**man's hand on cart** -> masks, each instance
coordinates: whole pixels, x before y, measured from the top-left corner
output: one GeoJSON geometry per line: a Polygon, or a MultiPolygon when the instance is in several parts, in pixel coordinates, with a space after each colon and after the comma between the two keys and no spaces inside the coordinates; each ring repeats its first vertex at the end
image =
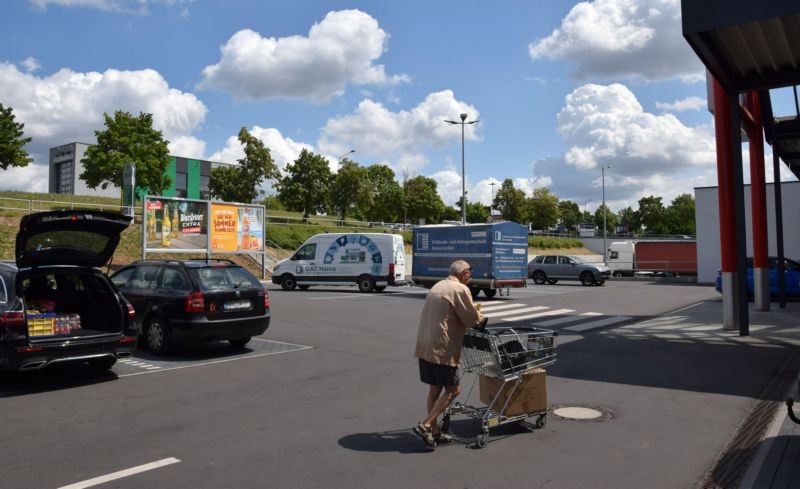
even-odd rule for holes
{"type": "Polygon", "coordinates": [[[484,331],[488,322],[488,317],[483,317],[483,319],[474,327],[477,329],[481,331],[484,331]]]}

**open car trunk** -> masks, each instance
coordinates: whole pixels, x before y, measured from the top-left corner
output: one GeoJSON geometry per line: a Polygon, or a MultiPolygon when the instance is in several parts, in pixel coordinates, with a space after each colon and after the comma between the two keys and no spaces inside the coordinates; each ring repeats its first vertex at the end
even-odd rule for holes
{"type": "Polygon", "coordinates": [[[18,288],[24,301],[28,338],[31,344],[40,343],[63,342],[69,340],[70,344],[85,342],[106,341],[122,336],[125,320],[122,307],[109,282],[98,272],[92,269],[69,267],[49,267],[45,270],[34,270],[27,273],[18,275],[18,288]]]}

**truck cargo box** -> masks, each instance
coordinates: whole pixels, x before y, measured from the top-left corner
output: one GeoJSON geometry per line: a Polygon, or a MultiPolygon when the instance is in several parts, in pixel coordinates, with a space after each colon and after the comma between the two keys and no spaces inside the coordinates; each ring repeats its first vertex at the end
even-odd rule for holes
{"type": "Polygon", "coordinates": [[[450,264],[459,259],[466,260],[473,268],[472,278],[469,285],[475,295],[482,290],[489,298],[496,294],[497,289],[525,286],[527,275],[527,227],[511,222],[499,222],[487,224],[471,224],[463,226],[444,225],[422,226],[413,228],[413,246],[412,281],[419,285],[429,287],[448,276],[450,264]]]}
{"type": "Polygon", "coordinates": [[[636,264],[639,269],[671,275],[697,275],[697,254],[696,241],[636,241],[636,264]]]}

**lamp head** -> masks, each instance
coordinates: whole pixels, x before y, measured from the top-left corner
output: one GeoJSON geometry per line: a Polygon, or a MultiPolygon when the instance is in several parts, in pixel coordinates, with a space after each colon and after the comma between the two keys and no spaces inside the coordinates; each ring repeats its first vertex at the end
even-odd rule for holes
{"type": "Polygon", "coordinates": [[[462,113],[461,115],[460,113],[460,117],[462,121],[462,122],[466,120],[467,116],[467,114],[466,113],[462,113]]]}

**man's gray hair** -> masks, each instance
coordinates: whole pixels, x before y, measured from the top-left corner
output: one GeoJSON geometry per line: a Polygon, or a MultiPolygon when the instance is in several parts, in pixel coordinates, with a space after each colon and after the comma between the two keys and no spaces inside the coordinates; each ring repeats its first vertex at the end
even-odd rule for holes
{"type": "Polygon", "coordinates": [[[464,260],[457,260],[450,265],[449,271],[449,275],[453,276],[457,276],[461,274],[471,266],[464,260]]]}

